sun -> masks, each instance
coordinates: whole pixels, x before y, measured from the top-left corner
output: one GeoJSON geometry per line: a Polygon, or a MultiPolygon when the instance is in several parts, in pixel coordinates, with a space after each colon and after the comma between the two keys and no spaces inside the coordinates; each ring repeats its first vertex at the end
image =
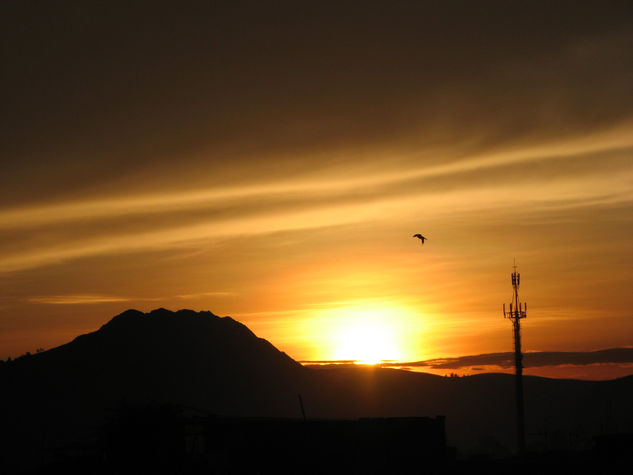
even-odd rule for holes
{"type": "Polygon", "coordinates": [[[346,322],[340,326],[336,336],[335,359],[340,360],[351,360],[363,364],[376,364],[386,360],[399,360],[401,356],[396,333],[392,324],[390,312],[373,310],[358,310],[347,316],[346,322]]]}

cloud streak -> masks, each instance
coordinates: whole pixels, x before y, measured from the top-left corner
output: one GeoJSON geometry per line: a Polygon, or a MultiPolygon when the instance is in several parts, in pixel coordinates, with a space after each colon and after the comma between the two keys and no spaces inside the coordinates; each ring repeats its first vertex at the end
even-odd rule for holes
{"type": "Polygon", "coordinates": [[[40,304],[63,305],[76,305],[97,304],[117,302],[123,302],[130,301],[130,298],[102,295],[54,295],[50,296],[44,296],[32,297],[28,299],[31,302],[40,304]]]}
{"type": "MultiPolygon", "coordinates": [[[[228,182],[232,185],[312,175],[330,166],[344,172],[353,161],[379,167],[385,157],[363,155],[370,149],[430,150],[450,146],[458,157],[513,144],[520,149],[564,137],[582,137],[631,120],[630,69],[633,61],[629,6],[627,2],[569,7],[536,2],[528,7],[490,1],[479,7],[398,1],[386,8],[382,1],[366,1],[360,10],[354,3],[279,2],[274,5],[250,2],[173,12],[171,7],[158,1],[150,11],[136,7],[126,9],[124,23],[115,5],[57,6],[48,16],[44,8],[18,4],[5,16],[6,116],[12,118],[11,127],[3,128],[7,184],[0,192],[5,204],[18,205],[96,194],[182,188],[188,182],[196,189],[228,182]],[[59,23],[50,23],[53,14],[59,23]]],[[[442,163],[448,158],[431,154],[397,159],[397,163],[442,163]]]]}
{"type": "MultiPolygon", "coordinates": [[[[567,365],[589,365],[607,363],[633,363],[633,348],[614,348],[610,349],[587,352],[529,352],[524,354],[523,364],[525,368],[567,365]]],[[[401,363],[400,366],[413,367],[425,367],[431,369],[460,369],[481,366],[496,366],[506,369],[514,367],[514,353],[495,353],[448,358],[443,358],[412,362],[401,363]]]]}
{"type": "Polygon", "coordinates": [[[440,166],[395,172],[384,177],[370,175],[342,180],[335,178],[296,184],[282,183],[232,189],[186,191],[181,194],[173,193],[35,207],[0,212],[0,229],[6,228],[1,238],[5,255],[0,260],[0,271],[25,269],[90,255],[177,247],[201,240],[214,240],[243,235],[257,235],[283,231],[309,229],[379,220],[420,209],[427,217],[462,214],[485,210],[498,214],[517,206],[527,207],[533,213],[575,208],[606,207],[633,202],[633,175],[627,162],[631,149],[610,147],[628,144],[631,139],[607,134],[605,141],[594,143],[593,152],[578,153],[582,146],[572,143],[566,148],[560,145],[547,149],[537,149],[519,154],[510,151],[506,159],[502,155],[477,158],[440,166]],[[25,239],[22,231],[26,226],[41,230],[25,239]],[[561,153],[566,149],[577,153],[570,155],[561,153]],[[532,193],[533,186],[538,186],[538,194],[532,193]]]}
{"type": "MultiPolygon", "coordinates": [[[[306,196],[316,200],[325,197],[333,202],[342,199],[347,195],[363,198],[372,190],[401,190],[416,186],[426,186],[445,178],[447,184],[454,183],[466,184],[479,174],[486,173],[493,177],[514,165],[546,164],[546,169],[557,170],[557,164],[563,165],[567,161],[583,162],[583,157],[591,161],[594,154],[603,153],[603,159],[609,160],[609,154],[629,154],[633,146],[632,133],[633,123],[626,123],[617,128],[588,136],[581,136],[566,142],[537,145],[470,156],[459,160],[449,159],[448,163],[366,175],[359,177],[349,176],[343,179],[336,176],[324,177],[318,181],[305,179],[209,189],[168,191],[162,193],[93,200],[87,199],[63,203],[0,209],[0,229],[12,229],[103,218],[194,210],[215,207],[233,208],[237,205],[251,206],[264,200],[268,206],[276,201],[288,202],[303,201],[306,196]]],[[[385,152],[383,155],[403,153],[397,151],[385,152]]],[[[600,168],[596,165],[592,165],[592,172],[600,168]]],[[[437,153],[448,153],[438,149],[437,153]]]]}

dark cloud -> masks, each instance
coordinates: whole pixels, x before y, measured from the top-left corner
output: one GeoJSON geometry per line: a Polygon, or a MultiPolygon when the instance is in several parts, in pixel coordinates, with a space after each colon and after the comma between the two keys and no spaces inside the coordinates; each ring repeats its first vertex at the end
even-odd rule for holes
{"type": "MultiPolygon", "coordinates": [[[[568,365],[587,365],[603,363],[633,363],[633,348],[615,348],[590,352],[530,352],[524,354],[523,363],[525,368],[534,367],[568,365]]],[[[510,368],[514,366],[514,353],[494,353],[459,357],[455,358],[435,359],[423,361],[402,363],[402,366],[415,367],[426,367],[434,369],[459,369],[474,366],[499,366],[503,368],[510,368]]]]}
{"type": "Polygon", "coordinates": [[[2,153],[10,158],[3,172],[6,184],[0,192],[5,203],[140,186],[182,186],[182,180],[205,176],[206,183],[262,179],[262,171],[270,176],[293,175],[340,163],[341,158],[303,159],[303,153],[382,143],[408,144],[413,147],[462,142],[487,147],[544,136],[580,133],[630,118],[633,102],[631,87],[633,66],[632,9],[630,2],[423,2],[401,1],[211,2],[187,8],[170,2],[7,2],[3,14],[3,106],[7,120],[3,127],[2,153]]]}

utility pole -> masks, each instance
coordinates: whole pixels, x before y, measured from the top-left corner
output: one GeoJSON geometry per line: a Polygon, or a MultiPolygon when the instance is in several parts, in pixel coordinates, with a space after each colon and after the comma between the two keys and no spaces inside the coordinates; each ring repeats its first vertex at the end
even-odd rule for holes
{"type": "Polygon", "coordinates": [[[509,306],[509,311],[506,311],[505,304],[503,304],[503,308],[504,318],[510,319],[513,325],[514,335],[515,363],[516,387],[515,385],[517,442],[517,449],[519,456],[523,456],[525,452],[524,402],[523,400],[522,359],[521,340],[520,325],[521,319],[526,318],[527,303],[520,303],[518,293],[520,282],[520,275],[517,271],[516,261],[513,266],[514,270],[512,274],[513,298],[509,306]]]}

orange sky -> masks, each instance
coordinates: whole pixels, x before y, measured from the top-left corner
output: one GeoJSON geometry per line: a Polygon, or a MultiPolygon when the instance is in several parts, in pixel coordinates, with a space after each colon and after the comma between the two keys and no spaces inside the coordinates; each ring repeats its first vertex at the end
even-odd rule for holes
{"type": "Polygon", "coordinates": [[[337,11],[321,2],[281,2],[270,9],[255,2],[188,12],[169,6],[121,11],[110,5],[64,7],[53,17],[42,12],[19,11],[4,31],[9,75],[4,87],[12,126],[3,129],[0,226],[0,358],[55,346],[96,328],[126,308],[189,308],[233,316],[295,359],[421,359],[512,350],[511,325],[502,319],[501,304],[510,302],[512,262],[516,258],[522,277],[521,296],[529,305],[523,341],[527,350],[585,351],[633,344],[633,246],[633,121],[631,12],[625,1],[609,9],[583,6],[574,11],[537,3],[525,10],[492,1],[480,10],[416,2],[370,2],[361,7],[343,2],[337,11]],[[429,239],[424,246],[410,236],[419,231],[429,239]]]}

